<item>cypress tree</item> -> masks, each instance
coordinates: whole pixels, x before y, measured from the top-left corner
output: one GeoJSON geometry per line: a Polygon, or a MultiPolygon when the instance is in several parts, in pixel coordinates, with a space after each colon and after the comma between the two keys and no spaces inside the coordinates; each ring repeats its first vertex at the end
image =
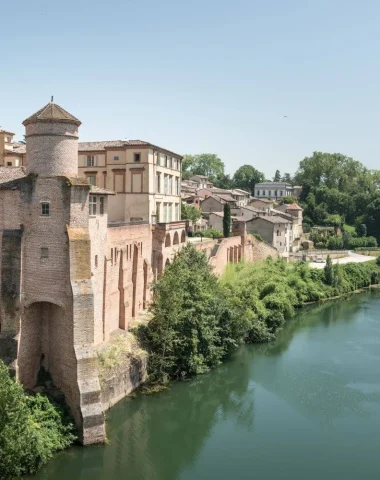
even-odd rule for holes
{"type": "Polygon", "coordinates": [[[230,205],[227,203],[225,203],[224,208],[223,227],[223,234],[225,238],[228,238],[230,236],[231,220],[231,216],[230,205]]]}
{"type": "Polygon", "coordinates": [[[325,283],[328,285],[333,285],[334,283],[334,270],[331,258],[330,259],[330,255],[328,255],[326,260],[326,264],[324,268],[324,273],[325,283]]]}

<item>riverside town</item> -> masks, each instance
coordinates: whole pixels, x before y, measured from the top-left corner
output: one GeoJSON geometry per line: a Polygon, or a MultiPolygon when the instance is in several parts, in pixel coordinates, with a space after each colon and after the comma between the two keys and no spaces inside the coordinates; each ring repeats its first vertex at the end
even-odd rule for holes
{"type": "Polygon", "coordinates": [[[357,68],[365,61],[355,51],[365,51],[369,63],[380,38],[374,19],[380,17],[380,6],[319,4],[307,6],[299,1],[264,5],[259,2],[213,2],[185,5],[164,1],[159,9],[155,3],[94,5],[86,1],[64,6],[16,2],[20,10],[21,31],[18,39],[8,24],[1,35],[13,59],[0,84],[10,94],[1,101],[0,121],[0,480],[27,479],[187,480],[210,479],[371,480],[379,473],[380,377],[380,145],[371,125],[380,104],[375,93],[368,98],[380,66],[368,64],[366,78],[358,77],[345,57],[350,50],[357,68]],[[358,35],[356,49],[346,26],[352,25],[358,35]],[[116,15],[109,29],[109,6],[116,15]],[[351,101],[349,121],[345,94],[351,101]],[[336,23],[342,14],[346,28],[336,23]]]}

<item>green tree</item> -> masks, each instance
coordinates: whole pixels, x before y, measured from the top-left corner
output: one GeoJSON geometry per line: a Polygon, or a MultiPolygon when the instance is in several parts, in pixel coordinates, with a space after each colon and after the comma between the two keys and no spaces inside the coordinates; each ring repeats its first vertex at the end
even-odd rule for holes
{"type": "Polygon", "coordinates": [[[74,441],[73,428],[71,424],[64,424],[62,420],[63,414],[49,402],[47,398],[40,395],[32,396],[27,396],[19,383],[10,378],[7,367],[0,360],[0,479],[15,478],[25,474],[33,474],[52,457],[54,452],[68,447],[74,441]]]}
{"type": "Polygon", "coordinates": [[[367,235],[367,226],[363,223],[358,223],[356,227],[356,232],[359,237],[366,237],[367,235]]]}
{"type": "Polygon", "coordinates": [[[293,196],[284,197],[281,199],[283,204],[292,204],[297,202],[297,198],[296,197],[292,195],[293,196]]]}
{"type": "Polygon", "coordinates": [[[250,165],[243,165],[236,171],[233,177],[233,183],[235,188],[239,188],[251,192],[253,195],[254,191],[255,183],[262,183],[265,179],[265,175],[250,165]]]}
{"type": "Polygon", "coordinates": [[[186,173],[184,178],[188,178],[193,175],[203,175],[207,177],[212,182],[224,175],[224,164],[222,160],[215,154],[207,153],[195,155],[185,155],[183,159],[183,173],[186,173]]]}
{"type": "Polygon", "coordinates": [[[142,335],[150,351],[150,361],[149,366],[152,379],[165,382],[170,378],[180,378],[206,372],[211,367],[218,364],[228,349],[227,339],[223,340],[223,320],[225,312],[225,301],[217,278],[212,272],[212,268],[208,263],[206,256],[191,245],[186,245],[175,257],[172,263],[166,267],[164,274],[153,286],[153,296],[150,309],[153,317],[147,326],[142,329],[142,335]]]}
{"type": "Polygon", "coordinates": [[[228,238],[230,236],[231,222],[231,214],[230,205],[227,203],[225,203],[224,207],[223,226],[223,234],[225,238],[228,238]]]}
{"type": "Polygon", "coordinates": [[[201,218],[201,211],[191,205],[188,205],[182,202],[181,205],[181,218],[182,220],[186,220],[186,219],[190,220],[194,223],[199,219],[201,218]]]}
{"type": "Polygon", "coordinates": [[[285,173],[283,177],[281,179],[282,182],[286,182],[292,184],[293,184],[293,181],[291,176],[290,173],[285,173]]]}
{"type": "Polygon", "coordinates": [[[324,268],[324,279],[326,284],[331,286],[334,285],[334,270],[331,258],[330,259],[330,255],[328,255],[326,260],[326,264],[324,268]]]}
{"type": "Polygon", "coordinates": [[[273,178],[274,183],[275,182],[277,182],[281,181],[281,175],[279,170],[277,169],[273,178]]]}
{"type": "Polygon", "coordinates": [[[224,175],[219,175],[213,182],[215,187],[221,188],[224,189],[232,189],[234,185],[233,186],[233,181],[229,174],[222,174],[224,175]]]}

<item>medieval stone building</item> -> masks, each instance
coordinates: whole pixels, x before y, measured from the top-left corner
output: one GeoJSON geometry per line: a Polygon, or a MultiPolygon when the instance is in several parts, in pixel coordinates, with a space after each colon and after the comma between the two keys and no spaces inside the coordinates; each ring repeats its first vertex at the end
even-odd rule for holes
{"type": "Polygon", "coordinates": [[[92,185],[85,178],[78,176],[78,128],[81,122],[55,103],[51,102],[26,120],[26,168],[3,168],[0,178],[0,261],[1,291],[0,314],[0,358],[4,360],[26,388],[34,388],[41,366],[49,372],[56,386],[61,389],[80,429],[84,443],[102,442],[105,436],[103,410],[100,400],[100,389],[94,347],[108,339],[113,331],[128,328],[129,321],[145,308],[149,299],[149,284],[154,276],[160,275],[166,263],[186,240],[185,223],[180,221],[154,226],[147,221],[130,224],[121,222],[108,227],[107,214],[108,198],[115,193],[92,185]]]}
{"type": "MultiPolygon", "coordinates": [[[[78,128],[81,122],[58,105],[51,102],[23,122],[26,128],[26,159],[22,166],[0,166],[0,358],[27,389],[35,389],[41,372],[47,371],[55,384],[63,393],[72,413],[84,444],[105,441],[104,411],[128,393],[145,378],[146,369],[135,374],[131,370],[118,372],[106,387],[100,387],[96,350],[105,347],[114,334],[122,334],[148,305],[152,280],[159,277],[176,252],[187,242],[186,223],[167,213],[178,200],[178,190],[160,191],[160,174],[170,184],[170,176],[180,185],[180,156],[174,154],[162,164],[162,149],[157,148],[151,155],[149,145],[145,145],[146,165],[142,153],[138,172],[148,172],[147,199],[137,216],[142,219],[136,222],[133,210],[120,221],[109,221],[107,209],[119,204],[126,206],[128,192],[116,192],[99,187],[78,172],[78,128]],[[164,223],[151,221],[155,210],[160,217],[157,206],[164,200],[164,223]],[[158,190],[152,195],[152,181],[156,177],[158,190]],[[113,198],[120,194],[121,202],[113,198]]],[[[232,237],[195,243],[196,247],[205,253],[216,274],[220,274],[228,262],[237,262],[243,259],[254,260],[277,254],[275,250],[247,234],[245,222],[238,222],[233,226],[232,237]]],[[[136,174],[136,165],[130,172],[126,166],[123,175],[128,181],[136,174]]],[[[131,146],[124,147],[128,155],[131,146]]]]}

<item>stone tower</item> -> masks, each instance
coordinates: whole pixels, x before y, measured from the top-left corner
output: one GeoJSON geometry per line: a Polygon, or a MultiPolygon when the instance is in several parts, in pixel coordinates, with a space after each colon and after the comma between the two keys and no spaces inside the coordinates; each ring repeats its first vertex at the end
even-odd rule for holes
{"type": "Polygon", "coordinates": [[[82,124],[79,120],[70,114],[61,107],[51,101],[51,102],[24,121],[23,124],[26,128],[26,136],[27,174],[35,174],[43,177],[54,176],[63,176],[74,177],[78,175],[78,127],[82,124]]]}
{"type": "Polygon", "coordinates": [[[78,127],[81,122],[58,105],[51,102],[23,122],[26,128],[27,173],[25,177],[19,179],[8,189],[7,184],[0,185],[0,203],[7,201],[7,195],[17,195],[18,205],[14,205],[14,218],[2,222],[0,217],[1,255],[0,349],[0,358],[5,359],[25,387],[31,389],[37,385],[40,372],[48,371],[55,385],[62,391],[74,417],[84,444],[103,442],[105,437],[103,412],[100,400],[100,387],[97,369],[96,356],[93,350],[94,336],[94,298],[91,277],[91,242],[89,232],[89,194],[91,186],[77,175],[78,149],[78,127]]]}

